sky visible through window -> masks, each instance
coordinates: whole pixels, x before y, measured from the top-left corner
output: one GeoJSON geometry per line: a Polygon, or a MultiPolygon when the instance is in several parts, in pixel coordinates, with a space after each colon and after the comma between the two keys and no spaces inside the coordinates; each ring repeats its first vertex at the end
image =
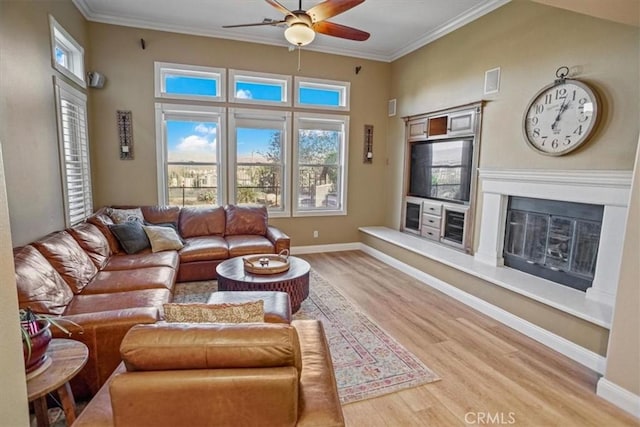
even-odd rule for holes
{"type": "MultiPolygon", "coordinates": [[[[168,162],[192,162],[215,163],[217,158],[218,127],[217,123],[207,122],[181,121],[171,120],[167,122],[168,162]]],[[[236,136],[237,140],[237,158],[249,158],[257,154],[269,152],[269,142],[277,129],[260,129],[238,128],[236,136]]],[[[189,76],[169,75],[164,76],[167,93],[195,95],[216,96],[216,83],[215,79],[189,76]]],[[[274,84],[268,84],[256,82],[236,82],[236,98],[280,102],[282,97],[281,86],[274,84]]],[[[340,101],[340,95],[338,91],[301,87],[300,92],[300,102],[304,104],[338,106],[340,101]]]]}

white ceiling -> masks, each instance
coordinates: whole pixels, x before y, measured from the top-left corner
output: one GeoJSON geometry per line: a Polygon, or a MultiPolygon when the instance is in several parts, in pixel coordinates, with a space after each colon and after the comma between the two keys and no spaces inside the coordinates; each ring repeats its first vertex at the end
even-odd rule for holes
{"type": "MultiPolygon", "coordinates": [[[[332,22],[357,28],[368,32],[372,35],[367,41],[361,42],[341,39],[319,34],[313,42],[304,49],[384,61],[392,61],[484,15],[509,2],[511,0],[366,0],[365,2],[328,20],[332,22]]],[[[275,45],[287,46],[282,27],[266,26],[224,29],[222,25],[227,25],[262,22],[266,18],[277,20],[284,18],[282,14],[263,0],[72,0],[88,20],[119,25],[215,37],[275,45]]],[[[298,0],[279,0],[281,4],[291,10],[298,9],[298,0]]],[[[305,11],[317,4],[320,0],[302,0],[302,6],[305,11]]]]}

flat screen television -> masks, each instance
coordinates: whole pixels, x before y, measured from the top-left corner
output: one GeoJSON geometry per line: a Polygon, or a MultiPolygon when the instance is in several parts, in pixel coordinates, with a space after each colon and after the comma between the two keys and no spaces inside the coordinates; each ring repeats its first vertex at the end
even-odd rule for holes
{"type": "Polygon", "coordinates": [[[428,141],[412,143],[410,151],[411,153],[409,183],[409,195],[414,196],[468,204],[470,197],[473,153],[473,139],[456,139],[454,140],[428,141]]]}

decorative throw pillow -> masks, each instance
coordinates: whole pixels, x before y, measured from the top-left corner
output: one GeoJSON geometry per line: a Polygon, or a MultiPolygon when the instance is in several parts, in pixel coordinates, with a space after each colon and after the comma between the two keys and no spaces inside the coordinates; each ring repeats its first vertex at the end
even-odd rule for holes
{"type": "Polygon", "coordinates": [[[157,226],[142,226],[151,244],[152,252],[156,252],[168,250],[179,250],[184,246],[175,229],[171,227],[157,226]]]}
{"type": "Polygon", "coordinates": [[[241,303],[203,304],[180,304],[172,303],[163,305],[165,322],[212,323],[239,323],[264,322],[264,300],[258,300],[253,302],[241,303]]]}
{"type": "Polygon", "coordinates": [[[109,225],[109,229],[118,241],[127,254],[133,254],[150,247],[150,242],[144,230],[141,222],[137,221],[131,221],[120,224],[109,225]]]}
{"type": "Polygon", "coordinates": [[[107,212],[115,224],[120,224],[132,221],[144,222],[144,217],[140,208],[130,209],[120,209],[110,208],[107,212]]]}

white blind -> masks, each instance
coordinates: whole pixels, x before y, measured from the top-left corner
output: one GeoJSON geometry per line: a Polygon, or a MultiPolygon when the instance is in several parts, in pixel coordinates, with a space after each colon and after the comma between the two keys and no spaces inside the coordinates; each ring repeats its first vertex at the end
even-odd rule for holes
{"type": "Polygon", "coordinates": [[[56,78],[55,85],[58,119],[58,125],[59,145],[66,220],[68,226],[79,223],[91,215],[93,207],[91,186],[89,152],[87,131],[86,96],[77,90],[56,78]]]}

